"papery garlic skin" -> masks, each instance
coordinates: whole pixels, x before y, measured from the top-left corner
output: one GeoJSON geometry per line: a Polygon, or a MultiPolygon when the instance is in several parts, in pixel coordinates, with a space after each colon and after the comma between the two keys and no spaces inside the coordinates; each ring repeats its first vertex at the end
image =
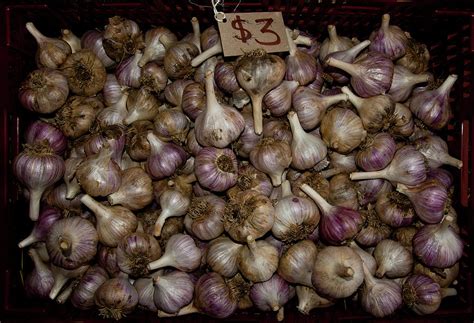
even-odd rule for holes
{"type": "Polygon", "coordinates": [[[316,245],[311,240],[303,240],[291,246],[280,258],[278,270],[278,274],[288,282],[296,284],[301,284],[309,287],[313,287],[311,279],[312,275],[314,261],[318,252],[316,245]]]}

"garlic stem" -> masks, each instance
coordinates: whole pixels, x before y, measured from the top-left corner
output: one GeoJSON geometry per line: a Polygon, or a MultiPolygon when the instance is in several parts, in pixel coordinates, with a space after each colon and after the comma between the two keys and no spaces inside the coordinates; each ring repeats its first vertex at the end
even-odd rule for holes
{"type": "Polygon", "coordinates": [[[335,25],[328,25],[328,27],[327,28],[330,41],[333,42],[337,41],[339,37],[338,36],[337,31],[335,25]]]}
{"type": "Polygon", "coordinates": [[[353,55],[353,57],[355,57],[364,49],[370,45],[371,41],[370,40],[366,40],[352,47],[346,51],[349,54],[353,55]]]}
{"type": "Polygon", "coordinates": [[[248,95],[250,96],[252,103],[252,107],[254,123],[254,128],[255,134],[260,135],[262,134],[263,130],[263,120],[262,105],[263,95],[261,94],[252,94],[248,95]]]}
{"type": "Polygon", "coordinates": [[[31,248],[30,250],[29,248],[28,254],[31,258],[34,264],[34,268],[39,272],[49,271],[49,269],[46,264],[42,261],[36,249],[31,248]]]}
{"type": "Polygon", "coordinates": [[[95,200],[90,196],[86,194],[81,197],[81,202],[85,205],[98,217],[106,218],[110,217],[110,215],[107,208],[106,207],[95,200]]]}
{"type": "Polygon", "coordinates": [[[216,43],[216,44],[206,50],[194,58],[192,59],[191,64],[194,68],[200,65],[209,58],[221,53],[222,53],[222,46],[220,40],[216,43]]]}
{"type": "Polygon", "coordinates": [[[26,26],[26,28],[33,37],[34,37],[38,44],[39,44],[44,41],[47,37],[42,34],[35,26],[32,22],[27,22],[25,26],[26,26]]]}
{"type": "Polygon", "coordinates": [[[246,237],[247,241],[247,244],[251,252],[254,253],[256,250],[257,252],[257,247],[255,239],[250,235],[246,237]]]}
{"type": "Polygon", "coordinates": [[[64,304],[69,298],[74,290],[74,289],[76,286],[75,282],[73,281],[57,296],[56,301],[59,304],[64,304]]]}
{"type": "Polygon", "coordinates": [[[383,169],[378,171],[362,172],[354,172],[350,174],[350,179],[353,180],[357,180],[374,179],[378,178],[385,179],[386,171],[387,170],[383,169]]]}
{"type": "Polygon", "coordinates": [[[166,210],[162,210],[155,223],[154,228],[154,236],[156,237],[160,237],[162,229],[165,223],[166,219],[167,219],[172,216],[171,215],[170,212],[166,210]]]}
{"type": "Polygon", "coordinates": [[[382,20],[381,27],[383,31],[387,31],[389,27],[390,21],[390,16],[389,14],[385,14],[382,16],[382,20]]]}
{"type": "Polygon", "coordinates": [[[201,44],[200,40],[201,34],[199,21],[196,17],[192,17],[191,21],[193,32],[192,42],[195,44],[201,54],[202,51],[201,48],[201,44]]]}
{"type": "Polygon", "coordinates": [[[221,108],[217,100],[214,85],[214,72],[210,70],[209,69],[206,73],[205,77],[205,81],[206,103],[206,109],[208,114],[214,113],[218,113],[218,112],[214,110],[217,110],[221,108]]]}
{"type": "Polygon", "coordinates": [[[30,193],[29,199],[29,216],[32,221],[36,221],[38,218],[40,210],[40,203],[42,195],[44,191],[44,188],[39,188],[34,189],[31,189],[29,193],[30,193]]]}
{"type": "Polygon", "coordinates": [[[296,45],[291,34],[291,30],[289,28],[285,28],[286,33],[288,41],[289,49],[290,56],[294,56],[298,50],[296,45]]]}
{"type": "Polygon", "coordinates": [[[329,178],[335,175],[342,173],[342,169],[335,168],[331,168],[331,169],[324,170],[318,173],[325,178],[329,178]]]}
{"type": "Polygon", "coordinates": [[[446,153],[445,153],[440,152],[436,155],[430,157],[435,160],[443,163],[447,165],[450,165],[459,169],[461,169],[463,165],[463,163],[462,161],[458,159],[453,157],[446,153]]]}
{"type": "Polygon", "coordinates": [[[443,298],[450,296],[456,296],[457,294],[457,290],[454,288],[440,288],[441,296],[443,298]]]}
{"type": "Polygon", "coordinates": [[[352,76],[358,76],[361,74],[359,69],[357,65],[356,65],[339,60],[332,57],[331,57],[327,59],[326,64],[330,66],[338,68],[348,73],[352,76]]]}
{"type": "MultiPolygon", "coordinates": [[[[21,248],[23,248],[32,244],[38,241],[38,239],[34,236],[31,234],[24,239],[18,243],[18,247],[21,248]]],[[[33,248],[32,250],[34,250],[33,248]]]]}
{"type": "Polygon", "coordinates": [[[314,200],[323,213],[329,213],[333,207],[333,206],[326,201],[322,196],[309,186],[307,184],[303,184],[300,188],[301,190],[307,194],[310,198],[314,200]]]}
{"type": "Polygon", "coordinates": [[[452,74],[450,75],[449,75],[439,88],[436,90],[438,93],[449,94],[450,91],[452,87],[456,81],[458,77],[456,74],[452,74]]]}
{"type": "Polygon", "coordinates": [[[291,186],[290,182],[288,180],[284,180],[281,185],[281,198],[285,197],[290,196],[292,195],[291,186]]]}
{"type": "Polygon", "coordinates": [[[181,316],[195,313],[199,313],[199,310],[195,307],[193,303],[192,302],[186,306],[182,308],[176,313],[171,314],[160,310],[158,310],[158,317],[162,318],[171,317],[181,316]]]}
{"type": "Polygon", "coordinates": [[[345,86],[341,88],[341,90],[342,92],[347,95],[349,101],[359,110],[363,104],[363,102],[366,100],[357,96],[346,86],[345,86]]]}
{"type": "Polygon", "coordinates": [[[336,273],[338,276],[343,278],[348,281],[352,280],[352,279],[354,275],[354,271],[351,267],[343,265],[341,265],[337,267],[336,273]]]}
{"type": "Polygon", "coordinates": [[[53,272],[54,276],[54,283],[49,294],[49,298],[53,300],[55,299],[61,290],[64,285],[66,284],[69,279],[69,278],[62,274],[57,272],[53,272]]]}
{"type": "Polygon", "coordinates": [[[276,311],[275,308],[276,307],[278,311],[277,314],[277,320],[278,322],[282,322],[284,319],[284,308],[283,306],[281,307],[276,306],[272,309],[275,311],[276,311]]]}
{"type": "Polygon", "coordinates": [[[159,39],[159,41],[165,48],[167,51],[175,42],[174,40],[169,38],[169,37],[166,33],[162,35],[161,35],[159,39]]]}
{"type": "Polygon", "coordinates": [[[311,46],[313,45],[312,39],[306,36],[304,36],[300,34],[294,39],[294,43],[298,45],[311,46]]]}
{"type": "Polygon", "coordinates": [[[147,269],[151,271],[156,269],[165,267],[170,266],[174,264],[174,259],[172,259],[170,255],[165,253],[163,256],[147,265],[147,269]]]}
{"type": "Polygon", "coordinates": [[[291,130],[293,135],[293,138],[297,137],[301,138],[303,136],[307,135],[307,134],[302,127],[299,121],[298,115],[295,111],[292,111],[288,112],[287,117],[289,121],[291,130]]]}

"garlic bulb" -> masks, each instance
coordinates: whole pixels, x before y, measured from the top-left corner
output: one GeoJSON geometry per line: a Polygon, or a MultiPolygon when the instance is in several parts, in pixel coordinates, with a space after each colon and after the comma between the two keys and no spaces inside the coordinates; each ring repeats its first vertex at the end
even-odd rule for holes
{"type": "Polygon", "coordinates": [[[113,318],[117,321],[133,311],[138,303],[138,294],[134,286],[129,281],[127,278],[112,278],[103,283],[97,290],[94,296],[95,303],[99,310],[99,315],[105,318],[113,318]]]}
{"type": "Polygon", "coordinates": [[[347,37],[343,37],[338,35],[335,25],[328,25],[327,27],[328,35],[329,37],[325,39],[321,45],[319,53],[319,57],[321,61],[324,61],[329,53],[350,49],[353,45],[353,42],[347,37]]]}
{"type": "Polygon", "coordinates": [[[95,255],[97,251],[98,234],[92,222],[77,216],[65,218],[56,221],[51,227],[46,238],[46,245],[51,262],[53,264],[70,270],[75,269],[89,262],[95,255]]]}
{"type": "Polygon", "coordinates": [[[412,271],[413,265],[413,255],[397,241],[387,239],[379,242],[374,251],[374,256],[377,262],[378,266],[376,273],[377,278],[385,276],[391,278],[403,277],[407,275],[412,271]]]}
{"type": "Polygon", "coordinates": [[[72,49],[66,41],[59,39],[46,37],[38,30],[32,22],[27,22],[25,26],[28,31],[35,39],[37,43],[38,47],[36,54],[36,58],[38,67],[44,67],[57,69],[62,65],[72,52],[72,49]]]}
{"type": "Polygon", "coordinates": [[[270,231],[274,223],[275,210],[269,198],[266,196],[254,190],[247,190],[237,194],[235,199],[230,200],[226,206],[224,217],[224,228],[231,238],[238,242],[246,242],[249,235],[255,239],[263,236],[270,231]]]}
{"type": "Polygon", "coordinates": [[[264,282],[271,278],[278,268],[278,250],[271,244],[263,240],[256,241],[250,234],[247,238],[247,246],[245,246],[240,250],[238,264],[238,268],[245,278],[253,282],[264,282]]]}
{"type": "Polygon", "coordinates": [[[138,62],[138,66],[143,68],[148,62],[155,61],[163,61],[165,54],[166,48],[160,40],[161,36],[168,41],[173,42],[177,41],[176,35],[167,28],[160,26],[155,28],[149,29],[145,34],[144,40],[145,46],[143,53],[143,55],[138,62]]]}
{"type": "Polygon", "coordinates": [[[263,102],[265,106],[270,112],[274,116],[283,116],[290,110],[292,103],[292,95],[295,91],[299,84],[295,81],[284,81],[273,89],[268,92],[263,98],[263,102]]]}
{"type": "Polygon", "coordinates": [[[59,71],[47,68],[44,68],[32,71],[22,83],[19,89],[19,99],[23,107],[31,111],[39,113],[51,113],[61,108],[68,98],[69,89],[65,75],[59,71]]]}
{"type": "Polygon", "coordinates": [[[184,224],[188,232],[202,240],[211,240],[216,238],[224,232],[224,227],[223,220],[225,208],[225,200],[215,195],[212,194],[200,197],[194,197],[191,201],[189,208],[184,219],[184,224]]]}
{"type": "Polygon", "coordinates": [[[260,143],[250,152],[250,161],[254,167],[270,176],[273,186],[279,186],[282,182],[282,175],[286,168],[290,166],[292,160],[291,151],[289,144],[283,141],[274,139],[270,137],[267,137],[262,139],[260,143]]]}
{"type": "Polygon", "coordinates": [[[350,152],[360,145],[366,137],[367,133],[363,126],[362,119],[350,110],[341,108],[334,108],[327,113],[322,120],[320,129],[322,136],[322,138],[329,148],[334,149],[337,153],[346,154],[350,152]]]}
{"type": "Polygon", "coordinates": [[[68,79],[68,83],[72,93],[84,96],[91,96],[96,94],[103,89],[107,76],[105,68],[103,64],[95,54],[91,50],[83,49],[70,55],[61,67],[63,72],[68,79]]]}
{"type": "Polygon", "coordinates": [[[297,81],[301,85],[305,85],[311,82],[315,79],[317,72],[317,61],[314,56],[311,55],[306,52],[299,49],[296,45],[293,39],[290,35],[290,30],[286,27],[286,31],[289,47],[289,55],[285,58],[286,70],[285,79],[289,81],[297,81]]]}
{"type": "Polygon", "coordinates": [[[125,207],[131,210],[138,210],[143,208],[152,202],[153,198],[152,183],[151,179],[147,173],[140,167],[133,167],[122,171],[122,177],[121,185],[118,190],[107,197],[108,201],[112,205],[120,204],[125,207]]]}
{"type": "Polygon", "coordinates": [[[255,133],[259,136],[263,131],[262,99],[269,91],[280,84],[284,77],[286,68],[284,61],[279,56],[268,54],[262,49],[257,49],[247,53],[239,58],[236,63],[235,72],[238,81],[240,85],[247,93],[251,97],[253,113],[255,133]]]}
{"type": "Polygon", "coordinates": [[[363,266],[362,261],[358,254],[350,248],[345,246],[328,246],[323,249],[317,254],[312,274],[312,283],[317,292],[331,298],[343,298],[352,295],[359,287],[363,283],[364,277],[363,266]]]}
{"type": "Polygon", "coordinates": [[[406,35],[398,26],[390,25],[390,14],[383,14],[380,29],[373,32],[372,33],[369,38],[372,42],[369,49],[373,51],[381,52],[391,59],[395,60],[405,55],[408,39],[406,35]]]}
{"type": "Polygon", "coordinates": [[[116,254],[117,260],[117,264],[121,271],[130,275],[133,277],[141,277],[149,274],[147,267],[147,264],[158,259],[161,255],[161,249],[156,239],[152,235],[141,232],[134,232],[124,237],[118,244],[116,254]]]}
{"type": "Polygon", "coordinates": [[[264,282],[257,283],[252,286],[250,292],[250,297],[255,306],[262,311],[272,311],[277,312],[277,321],[282,322],[284,319],[284,305],[295,296],[295,292],[294,288],[278,275],[273,275],[270,279],[264,282]]]}
{"type": "Polygon", "coordinates": [[[168,313],[177,313],[182,308],[193,301],[194,283],[189,274],[181,271],[176,270],[165,274],[155,275],[153,285],[154,283],[154,297],[153,295],[154,302],[157,308],[168,313]]]}
{"type": "Polygon", "coordinates": [[[288,282],[295,284],[299,284],[312,287],[312,272],[314,268],[314,264],[318,251],[316,245],[310,240],[302,240],[291,246],[284,252],[280,258],[278,269],[278,274],[288,282]]]}
{"type": "Polygon", "coordinates": [[[236,109],[218,102],[216,98],[213,79],[213,72],[209,71],[206,75],[206,109],[195,119],[195,132],[197,141],[204,146],[212,146],[218,148],[224,148],[239,137],[239,136],[244,129],[245,123],[244,119],[236,109]]]}
{"type": "Polygon", "coordinates": [[[238,270],[237,264],[239,259],[239,255],[243,245],[235,243],[230,239],[224,236],[215,239],[210,242],[208,247],[206,259],[206,263],[211,267],[212,271],[216,272],[225,277],[232,277],[237,274],[238,270]]]}
{"type": "Polygon", "coordinates": [[[202,252],[196,245],[193,239],[188,235],[179,233],[172,236],[167,242],[164,254],[158,259],[149,263],[147,266],[148,270],[154,270],[165,267],[173,267],[182,271],[191,272],[198,268],[201,262],[202,252]]]}
{"type": "Polygon", "coordinates": [[[378,279],[373,277],[364,265],[364,283],[359,295],[363,309],[376,317],[385,317],[395,312],[402,304],[402,293],[401,286],[394,281],[386,279],[378,279]]]}
{"type": "Polygon", "coordinates": [[[304,239],[315,229],[319,222],[320,218],[319,210],[312,200],[306,197],[299,197],[292,194],[290,184],[288,180],[282,183],[282,196],[278,201],[275,207],[275,220],[272,229],[272,233],[276,238],[286,242],[292,242],[304,239]]]}
{"type": "Polygon", "coordinates": [[[387,129],[390,125],[389,121],[391,120],[395,106],[395,102],[387,95],[378,95],[365,98],[358,97],[345,86],[340,90],[348,96],[348,100],[355,106],[363,124],[368,133],[373,133],[387,129]]]}
{"type": "Polygon", "coordinates": [[[292,159],[291,166],[296,169],[303,170],[311,168],[325,158],[327,154],[327,148],[324,142],[317,136],[305,132],[302,127],[299,121],[298,116],[294,111],[290,111],[287,116],[292,130],[293,138],[292,145],[291,143],[292,159]]]}
{"type": "Polygon", "coordinates": [[[81,202],[87,206],[95,214],[97,223],[96,222],[96,227],[100,242],[105,245],[111,247],[116,247],[123,238],[130,233],[135,231],[138,225],[138,221],[133,213],[125,207],[119,206],[108,207],[96,201],[89,195],[86,194],[81,197],[81,202]]]}
{"type": "Polygon", "coordinates": [[[185,215],[189,207],[190,203],[190,197],[188,193],[183,191],[178,187],[170,187],[161,194],[159,198],[159,203],[162,209],[160,214],[155,223],[154,230],[154,235],[158,237],[160,236],[165,220],[171,217],[181,216],[185,215]]]}

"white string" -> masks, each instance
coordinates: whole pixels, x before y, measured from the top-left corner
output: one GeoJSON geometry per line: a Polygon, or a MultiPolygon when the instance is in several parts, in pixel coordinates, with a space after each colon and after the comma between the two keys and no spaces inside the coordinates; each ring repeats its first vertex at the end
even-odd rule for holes
{"type": "Polygon", "coordinates": [[[218,5],[221,4],[221,0],[211,0],[212,5],[213,9],[214,15],[215,20],[219,22],[223,22],[226,18],[225,13],[221,11],[218,11],[217,8],[218,5]]]}

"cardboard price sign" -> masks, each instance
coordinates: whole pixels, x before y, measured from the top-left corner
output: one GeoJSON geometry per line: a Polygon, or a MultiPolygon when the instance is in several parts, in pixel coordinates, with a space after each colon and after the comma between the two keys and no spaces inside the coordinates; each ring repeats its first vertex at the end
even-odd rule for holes
{"type": "Polygon", "coordinates": [[[258,48],[262,48],[267,52],[284,52],[289,50],[288,42],[285,30],[285,26],[281,12],[257,12],[253,13],[225,13],[227,21],[218,23],[221,40],[224,56],[233,56],[242,55],[250,51],[258,48]]]}

